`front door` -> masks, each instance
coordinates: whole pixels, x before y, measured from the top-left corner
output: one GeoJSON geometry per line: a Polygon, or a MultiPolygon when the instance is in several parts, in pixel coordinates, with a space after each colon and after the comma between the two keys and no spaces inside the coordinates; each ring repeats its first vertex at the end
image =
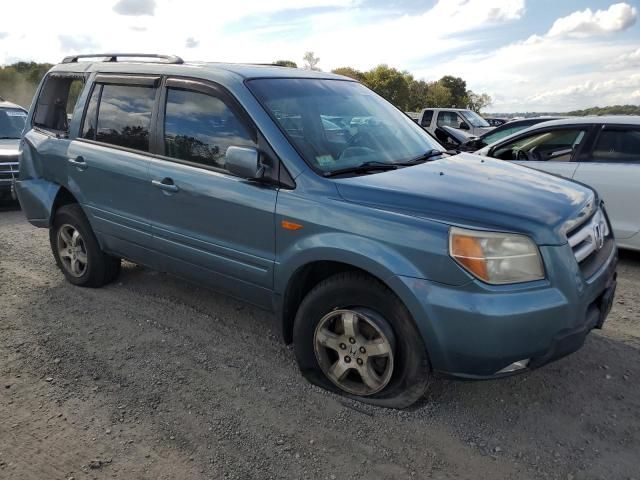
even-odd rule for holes
{"type": "Polygon", "coordinates": [[[256,147],[257,133],[233,98],[225,91],[215,85],[187,80],[169,79],[163,93],[159,123],[158,147],[163,154],[149,163],[153,190],[152,230],[154,237],[154,248],[163,255],[166,269],[182,276],[196,279],[224,292],[265,307],[270,307],[275,255],[275,211],[277,188],[250,181],[232,175],[225,169],[225,152],[230,145],[256,147]]]}
{"type": "Polygon", "coordinates": [[[593,150],[586,160],[580,162],[573,179],[587,184],[596,189],[604,201],[617,240],[629,239],[640,231],[640,216],[637,209],[640,202],[640,127],[606,126],[600,132],[595,142],[593,150]]]}
{"type": "Polygon", "coordinates": [[[589,132],[590,126],[567,126],[569,127],[556,128],[532,132],[516,138],[493,148],[490,156],[505,160],[509,160],[522,165],[558,175],[571,179],[577,167],[577,163],[573,162],[589,132]]]}

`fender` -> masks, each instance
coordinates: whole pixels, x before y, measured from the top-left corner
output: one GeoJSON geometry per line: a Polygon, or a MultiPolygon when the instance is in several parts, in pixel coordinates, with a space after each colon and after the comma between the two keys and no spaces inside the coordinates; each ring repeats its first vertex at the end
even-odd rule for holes
{"type": "Polygon", "coordinates": [[[62,187],[59,184],[39,178],[35,179],[21,180],[16,181],[16,191],[21,207],[30,223],[36,227],[47,228],[51,227],[51,220],[54,203],[62,187]]]}
{"type": "Polygon", "coordinates": [[[371,239],[353,234],[342,232],[326,232],[302,238],[288,246],[287,250],[281,253],[276,260],[274,284],[275,294],[283,294],[286,290],[289,281],[297,270],[310,263],[321,261],[330,261],[342,263],[356,267],[367,272],[383,281],[397,274],[421,278],[423,275],[414,264],[393,249],[371,239]]]}

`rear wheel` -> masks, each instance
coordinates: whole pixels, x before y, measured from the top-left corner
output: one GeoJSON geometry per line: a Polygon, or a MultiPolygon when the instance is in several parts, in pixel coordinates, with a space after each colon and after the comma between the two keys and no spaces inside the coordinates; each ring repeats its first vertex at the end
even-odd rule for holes
{"type": "Polygon", "coordinates": [[[404,408],[414,403],[423,396],[428,384],[430,368],[426,350],[411,316],[399,299],[385,286],[374,278],[361,273],[349,272],[333,276],[320,283],[304,298],[296,315],[293,338],[296,356],[302,372],[309,381],[320,386],[367,403],[394,408],[404,408]]]}
{"type": "Polygon", "coordinates": [[[89,287],[99,287],[114,280],[119,275],[121,259],[108,255],[102,251],[86,217],[79,205],[72,204],[61,207],[56,213],[53,224],[50,230],[50,242],[53,254],[58,266],[69,282],[75,285],[89,287]]]}

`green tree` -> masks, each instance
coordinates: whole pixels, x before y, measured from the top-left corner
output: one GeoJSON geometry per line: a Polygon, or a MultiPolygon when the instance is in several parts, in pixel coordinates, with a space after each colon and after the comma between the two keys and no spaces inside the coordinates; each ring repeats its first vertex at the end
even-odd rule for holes
{"type": "Polygon", "coordinates": [[[365,82],[365,74],[358,70],[351,67],[340,67],[333,70],[332,69],[332,73],[345,76],[352,78],[361,82],[365,82]]]}
{"type": "Polygon", "coordinates": [[[370,88],[400,109],[406,110],[409,102],[409,86],[403,73],[384,64],[382,64],[369,71],[364,73],[365,78],[364,82],[370,88]]]}
{"type": "Polygon", "coordinates": [[[483,109],[488,106],[492,104],[492,99],[489,95],[485,93],[479,94],[474,93],[473,91],[469,90],[467,93],[468,103],[466,107],[478,113],[483,109]]]}
{"type": "Polygon", "coordinates": [[[427,85],[426,106],[435,108],[440,107],[452,107],[453,97],[451,92],[447,86],[440,81],[428,83],[427,85]]]}
{"type": "Polygon", "coordinates": [[[408,111],[417,112],[424,108],[428,105],[428,83],[422,80],[414,80],[412,76],[408,81],[409,89],[409,99],[407,107],[408,111]]]}
{"type": "Polygon", "coordinates": [[[294,68],[298,68],[296,63],[292,61],[288,60],[278,60],[273,62],[273,65],[281,66],[286,67],[294,68]]]}
{"type": "Polygon", "coordinates": [[[304,54],[303,60],[305,61],[304,69],[318,71],[321,69],[317,67],[318,63],[319,63],[320,59],[319,57],[315,57],[314,53],[311,51],[309,51],[304,54]]]}
{"type": "Polygon", "coordinates": [[[450,75],[445,75],[438,81],[451,92],[451,104],[446,106],[453,108],[467,108],[468,101],[466,81],[459,77],[455,77],[450,75]]]}

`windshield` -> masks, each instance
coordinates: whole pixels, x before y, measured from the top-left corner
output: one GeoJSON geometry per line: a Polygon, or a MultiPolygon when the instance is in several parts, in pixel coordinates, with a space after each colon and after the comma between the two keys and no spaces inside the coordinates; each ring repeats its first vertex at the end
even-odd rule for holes
{"type": "Polygon", "coordinates": [[[0,108],[0,139],[19,139],[26,122],[27,114],[26,112],[20,109],[10,108],[0,108]]]}
{"type": "Polygon", "coordinates": [[[410,161],[432,150],[444,150],[441,146],[413,121],[376,94],[357,82],[321,79],[256,79],[248,82],[249,87],[309,165],[320,172],[327,173],[368,163],[385,165],[410,161]]]}
{"type": "Polygon", "coordinates": [[[483,118],[475,112],[468,110],[464,110],[460,112],[465,119],[470,124],[475,127],[490,127],[489,123],[483,118]]]}

